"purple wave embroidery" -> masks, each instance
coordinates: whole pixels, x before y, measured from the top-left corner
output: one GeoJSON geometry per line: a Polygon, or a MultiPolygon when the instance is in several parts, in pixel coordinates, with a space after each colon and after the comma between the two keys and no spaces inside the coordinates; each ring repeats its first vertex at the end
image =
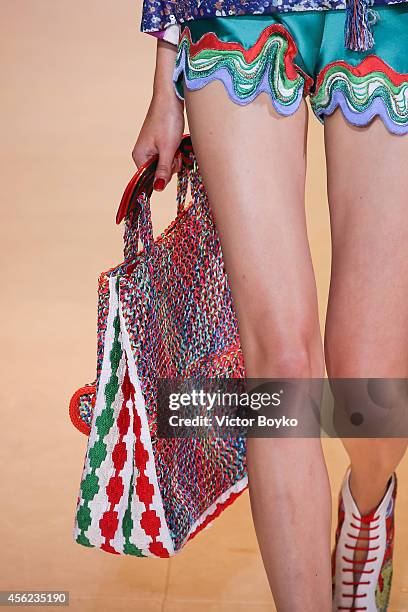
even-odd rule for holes
{"type": "Polygon", "coordinates": [[[360,127],[367,126],[375,116],[379,116],[383,121],[388,130],[392,133],[399,135],[403,135],[408,133],[408,117],[405,125],[396,123],[390,118],[387,107],[384,101],[381,97],[376,97],[372,102],[368,108],[363,111],[357,111],[351,107],[343,91],[337,89],[333,93],[329,104],[323,109],[314,109],[314,112],[322,123],[324,120],[324,116],[330,115],[338,108],[340,108],[347,121],[353,125],[360,127]]]}

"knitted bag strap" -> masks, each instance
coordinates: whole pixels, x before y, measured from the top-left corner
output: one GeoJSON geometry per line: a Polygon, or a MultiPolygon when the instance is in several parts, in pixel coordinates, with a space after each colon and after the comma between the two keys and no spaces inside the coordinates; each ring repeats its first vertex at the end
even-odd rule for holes
{"type": "MultiPolygon", "coordinates": [[[[159,155],[155,155],[140,167],[127,186],[123,195],[116,218],[117,224],[125,219],[124,250],[125,261],[129,262],[134,259],[138,251],[138,244],[140,239],[148,257],[154,248],[153,228],[151,220],[150,199],[153,192],[153,183],[159,155]]],[[[190,135],[185,134],[175,155],[181,156],[182,166],[177,178],[177,216],[184,211],[189,183],[191,179],[190,173],[195,171],[194,157],[190,135]]]]}

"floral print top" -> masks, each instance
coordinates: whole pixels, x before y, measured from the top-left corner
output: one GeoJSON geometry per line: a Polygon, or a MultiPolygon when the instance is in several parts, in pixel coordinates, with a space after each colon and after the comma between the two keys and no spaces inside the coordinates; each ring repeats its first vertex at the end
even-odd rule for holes
{"type": "Polygon", "coordinates": [[[387,5],[402,2],[408,2],[408,0],[143,0],[141,30],[177,44],[179,35],[179,24],[192,20],[203,18],[250,14],[263,15],[277,12],[346,9],[345,44],[348,48],[361,51],[367,50],[373,46],[371,30],[371,25],[374,20],[370,14],[376,5],[387,5]]]}

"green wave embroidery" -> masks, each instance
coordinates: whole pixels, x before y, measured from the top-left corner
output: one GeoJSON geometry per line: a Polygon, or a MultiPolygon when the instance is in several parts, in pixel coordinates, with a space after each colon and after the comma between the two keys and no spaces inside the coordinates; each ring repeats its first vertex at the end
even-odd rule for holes
{"type": "Polygon", "coordinates": [[[394,85],[384,72],[374,71],[365,76],[356,76],[344,66],[335,65],[328,69],[321,85],[311,100],[313,107],[318,110],[327,108],[330,103],[335,90],[341,90],[352,108],[358,112],[364,112],[372,103],[374,99],[380,97],[383,101],[388,110],[390,118],[397,123],[406,122],[408,115],[408,81],[403,83],[399,86],[394,85]]]}
{"type": "Polygon", "coordinates": [[[190,55],[190,41],[185,34],[180,42],[175,66],[180,66],[184,49],[186,59],[184,69],[187,80],[205,79],[215,75],[222,69],[226,69],[230,75],[235,95],[242,100],[254,95],[262,82],[267,71],[269,85],[272,95],[283,105],[293,104],[297,99],[299,90],[304,86],[304,77],[300,73],[295,80],[289,78],[286,73],[284,59],[288,49],[288,41],[280,34],[272,33],[254,59],[248,63],[244,55],[244,50],[207,48],[201,50],[195,55],[190,55]]]}

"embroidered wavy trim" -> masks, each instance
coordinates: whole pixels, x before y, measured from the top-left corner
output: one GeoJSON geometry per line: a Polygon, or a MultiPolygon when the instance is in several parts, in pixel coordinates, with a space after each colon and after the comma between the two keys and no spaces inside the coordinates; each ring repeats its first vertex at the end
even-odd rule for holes
{"type": "Polygon", "coordinates": [[[311,102],[314,112],[322,122],[325,115],[330,115],[339,106],[347,120],[354,125],[361,126],[367,125],[376,115],[380,116],[389,131],[396,134],[408,134],[408,74],[399,74],[377,56],[372,55],[367,57],[357,66],[352,66],[343,61],[332,62],[319,75],[316,85],[316,92],[311,98],[311,102]]]}
{"type": "Polygon", "coordinates": [[[237,42],[223,42],[212,32],[205,33],[196,44],[192,42],[190,30],[185,26],[179,44],[173,80],[176,86],[177,95],[182,96],[177,87],[179,76],[184,75],[184,82],[188,89],[198,90],[215,79],[223,82],[231,99],[241,105],[251,102],[262,92],[268,93],[277,112],[284,115],[289,115],[296,111],[299,106],[302,97],[310,88],[312,81],[294,62],[297,51],[296,44],[286,29],[279,24],[272,24],[263,30],[255,44],[247,50],[237,42]]]}

